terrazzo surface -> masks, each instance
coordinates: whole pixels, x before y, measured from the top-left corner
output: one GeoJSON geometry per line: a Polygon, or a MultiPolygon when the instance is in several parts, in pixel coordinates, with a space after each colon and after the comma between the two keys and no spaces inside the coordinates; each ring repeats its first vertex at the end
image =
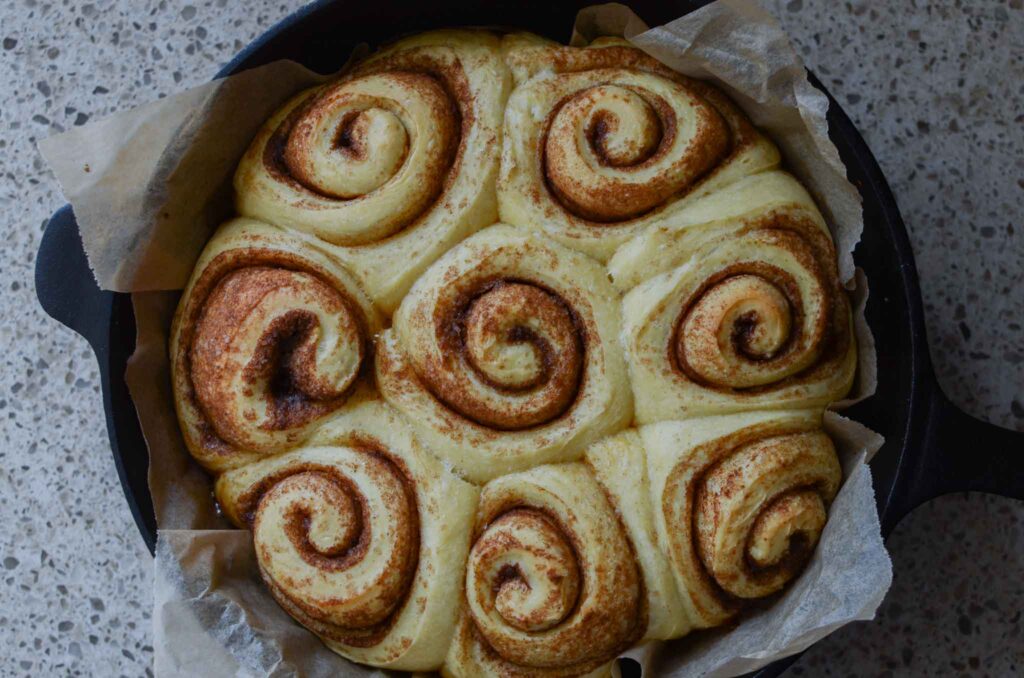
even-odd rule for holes
{"type": "MultiPolygon", "coordinates": [[[[106,439],[96,359],[84,340],[45,316],[35,301],[33,264],[46,218],[64,199],[36,149],[37,139],[205,81],[245,44],[299,4],[266,1],[177,3],[153,0],[81,3],[13,0],[0,4],[0,167],[4,249],[0,274],[0,547],[0,675],[151,675],[150,560],[121,494],[106,439]]],[[[922,281],[932,354],[941,383],[954,401],[969,412],[999,425],[1024,431],[1024,131],[1024,9],[1021,2],[909,2],[888,3],[776,0],[766,5],[779,17],[805,58],[861,129],[891,182],[911,234],[922,281]]],[[[1024,586],[1024,503],[974,494],[947,496],[919,509],[901,524],[888,543],[894,560],[895,583],[876,620],[846,627],[810,650],[790,670],[789,675],[838,676],[919,675],[1012,675],[1024,672],[1024,586]]]]}

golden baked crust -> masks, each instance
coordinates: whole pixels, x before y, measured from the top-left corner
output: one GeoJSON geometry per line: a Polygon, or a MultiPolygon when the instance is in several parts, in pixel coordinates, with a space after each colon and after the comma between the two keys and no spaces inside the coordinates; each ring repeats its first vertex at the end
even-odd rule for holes
{"type": "Polygon", "coordinates": [[[235,175],[237,218],[218,229],[197,263],[172,327],[171,358],[176,406],[188,449],[216,478],[216,497],[233,524],[251,529],[262,577],[283,608],[342,656],[373,666],[465,676],[606,676],[618,654],[639,641],[671,639],[731,620],[746,605],[774,594],[799,574],[819,539],[842,476],[833,445],[821,428],[822,409],[848,391],[857,365],[851,314],[828,227],[802,185],[779,168],[780,153],[719,90],[673,72],[620,39],[600,39],[587,48],[570,48],[527,34],[440,30],[401,40],[363,61],[338,80],[295,96],[258,133],[235,175]]]}

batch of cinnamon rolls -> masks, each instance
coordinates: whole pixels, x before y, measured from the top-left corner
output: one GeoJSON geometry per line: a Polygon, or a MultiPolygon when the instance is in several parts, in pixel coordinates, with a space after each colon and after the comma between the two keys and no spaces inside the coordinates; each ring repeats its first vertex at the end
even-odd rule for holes
{"type": "Polygon", "coordinates": [[[665,640],[729,622],[751,603],[765,604],[799,574],[816,547],[842,476],[835,449],[822,427],[822,410],[850,390],[857,364],[849,301],[837,275],[836,255],[827,225],[806,190],[780,167],[780,152],[720,90],[678,74],[620,40],[602,39],[585,48],[566,47],[535,36],[464,30],[426,33],[396,42],[357,64],[338,79],[295,96],[257,134],[233,178],[237,216],[217,230],[199,259],[177,310],[171,340],[173,383],[182,434],[194,458],[216,477],[216,498],[233,524],[250,530],[262,576],[279,605],[340,655],[371,666],[463,676],[569,676],[606,674],[619,654],[644,640],[665,640]]]}

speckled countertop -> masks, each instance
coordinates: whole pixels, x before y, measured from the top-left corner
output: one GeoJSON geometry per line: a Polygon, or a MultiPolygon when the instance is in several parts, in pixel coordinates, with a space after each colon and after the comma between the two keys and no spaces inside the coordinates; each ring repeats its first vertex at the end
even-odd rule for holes
{"type": "MultiPolygon", "coordinates": [[[[64,200],[34,146],[40,138],[204,81],[245,44],[300,3],[275,0],[212,0],[187,4],[165,0],[7,1],[0,6],[0,161],[3,251],[0,272],[0,566],[0,653],[3,675],[150,675],[150,561],[123,499],[107,444],[96,361],[86,342],[47,317],[35,303],[33,264],[45,220],[64,200]]],[[[767,6],[779,17],[809,63],[862,130],[892,184],[909,228],[922,281],[932,353],[942,385],[961,408],[1003,426],[1024,430],[1024,89],[1024,10],[1022,1],[885,2],[821,0],[773,0],[767,6]]],[[[981,495],[946,496],[918,510],[901,524],[888,543],[894,560],[895,583],[876,621],[848,626],[807,652],[789,675],[1008,675],[1024,672],[1024,503],[981,495]]]]}

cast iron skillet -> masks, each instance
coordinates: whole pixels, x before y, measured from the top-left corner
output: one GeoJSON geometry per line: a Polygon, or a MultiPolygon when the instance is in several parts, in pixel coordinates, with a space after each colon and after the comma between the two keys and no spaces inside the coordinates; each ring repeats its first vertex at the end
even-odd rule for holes
{"type": "MultiPolygon", "coordinates": [[[[871,464],[882,531],[887,537],[901,518],[918,505],[944,493],[973,490],[1024,499],[1024,436],[974,419],[953,406],[936,384],[927,346],[918,281],[909,241],[894,198],[870,150],[836,101],[830,95],[829,130],[853,181],[863,195],[865,230],[854,257],[871,284],[866,314],[877,344],[879,381],[877,394],[844,413],[886,436],[886,443],[871,464]]],[[[88,339],[99,361],[108,433],[120,481],[139,529],[150,551],[154,551],[156,528],[147,482],[148,454],[123,375],[136,338],[130,295],[99,290],[87,264],[71,206],[66,205],[53,216],[45,229],[36,265],[37,296],[48,314],[88,339]]],[[[464,0],[425,3],[406,0],[377,0],[371,3],[322,0],[297,11],[260,36],[218,73],[219,77],[287,57],[322,73],[337,70],[359,42],[373,45],[402,34],[455,25],[495,25],[520,27],[559,40],[566,40],[578,9],[594,1],[552,2],[545,0],[475,2],[464,0]]],[[[630,5],[650,25],[662,24],[706,4],[709,0],[631,0],[630,5]]],[[[796,659],[795,655],[764,668],[755,675],[765,678],[778,675],[796,659]]],[[[812,76],[815,86],[825,88],[812,76]]]]}

